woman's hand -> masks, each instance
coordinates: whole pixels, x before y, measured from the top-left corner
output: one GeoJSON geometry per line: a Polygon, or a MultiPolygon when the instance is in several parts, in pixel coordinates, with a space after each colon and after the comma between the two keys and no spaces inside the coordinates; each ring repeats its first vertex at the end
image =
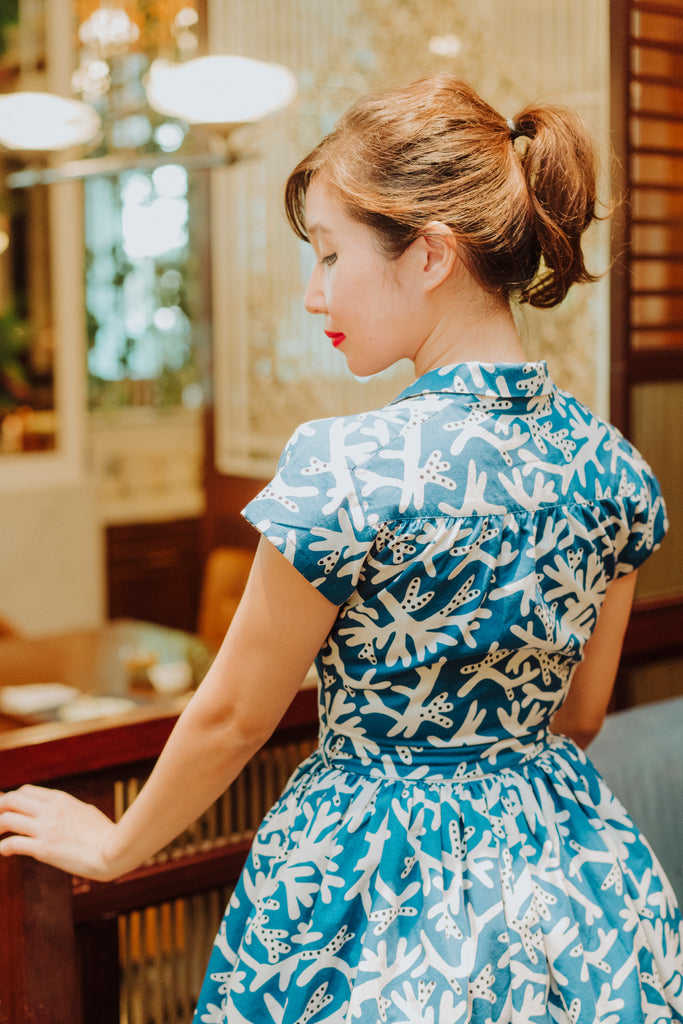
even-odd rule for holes
{"type": "Polygon", "coordinates": [[[101,881],[110,880],[127,869],[107,862],[106,849],[116,827],[108,817],[91,804],[85,803],[62,791],[25,784],[18,789],[0,795],[0,837],[0,856],[25,855],[59,868],[70,873],[101,881]]]}

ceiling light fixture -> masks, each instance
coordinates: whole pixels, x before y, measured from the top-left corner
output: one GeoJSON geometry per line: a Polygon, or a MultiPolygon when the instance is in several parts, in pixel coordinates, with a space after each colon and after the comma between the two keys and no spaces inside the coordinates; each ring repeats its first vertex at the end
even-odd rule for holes
{"type": "Polygon", "coordinates": [[[100,117],[88,103],[44,92],[16,92],[0,96],[0,144],[7,149],[29,152],[51,152],[64,150],[93,141],[100,133],[100,117]]]}
{"type": "Polygon", "coordinates": [[[153,62],[144,81],[147,100],[151,107],[159,113],[193,124],[226,126],[255,122],[289,105],[297,94],[297,84],[294,74],[286,67],[240,56],[224,55],[210,55],[179,63],[157,60],[153,62]]]}

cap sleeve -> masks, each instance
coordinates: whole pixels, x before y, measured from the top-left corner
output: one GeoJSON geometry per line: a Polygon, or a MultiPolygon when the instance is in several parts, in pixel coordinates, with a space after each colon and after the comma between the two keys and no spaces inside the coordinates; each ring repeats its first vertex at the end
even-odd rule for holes
{"type": "Polygon", "coordinates": [[[623,544],[619,550],[615,576],[622,576],[639,567],[660,545],[668,528],[666,508],[659,484],[651,469],[639,453],[632,449],[632,458],[622,471],[617,496],[622,499],[627,527],[624,531],[623,544]]]}
{"type": "Polygon", "coordinates": [[[368,524],[362,504],[358,497],[353,462],[347,450],[348,440],[354,425],[343,419],[308,422],[299,427],[285,447],[273,479],[243,510],[242,515],[276,546],[297,570],[330,601],[339,605],[348,599],[356,588],[363,563],[375,537],[375,530],[368,524]]]}

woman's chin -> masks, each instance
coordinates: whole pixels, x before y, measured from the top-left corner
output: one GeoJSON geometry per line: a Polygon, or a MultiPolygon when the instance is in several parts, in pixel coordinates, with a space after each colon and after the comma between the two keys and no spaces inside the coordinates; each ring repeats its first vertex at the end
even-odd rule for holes
{"type": "Polygon", "coordinates": [[[368,380],[392,366],[395,361],[389,360],[384,361],[367,359],[355,357],[351,354],[344,353],[346,358],[347,366],[352,375],[360,380],[368,380]]]}

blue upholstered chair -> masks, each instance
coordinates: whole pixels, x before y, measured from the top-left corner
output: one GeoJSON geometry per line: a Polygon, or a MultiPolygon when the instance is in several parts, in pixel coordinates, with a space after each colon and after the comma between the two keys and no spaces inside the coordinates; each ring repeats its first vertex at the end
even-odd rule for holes
{"type": "Polygon", "coordinates": [[[679,903],[683,908],[683,696],[668,700],[645,704],[609,715],[599,735],[588,748],[587,753],[611,789],[647,838],[668,876],[676,893],[679,903]]]}

